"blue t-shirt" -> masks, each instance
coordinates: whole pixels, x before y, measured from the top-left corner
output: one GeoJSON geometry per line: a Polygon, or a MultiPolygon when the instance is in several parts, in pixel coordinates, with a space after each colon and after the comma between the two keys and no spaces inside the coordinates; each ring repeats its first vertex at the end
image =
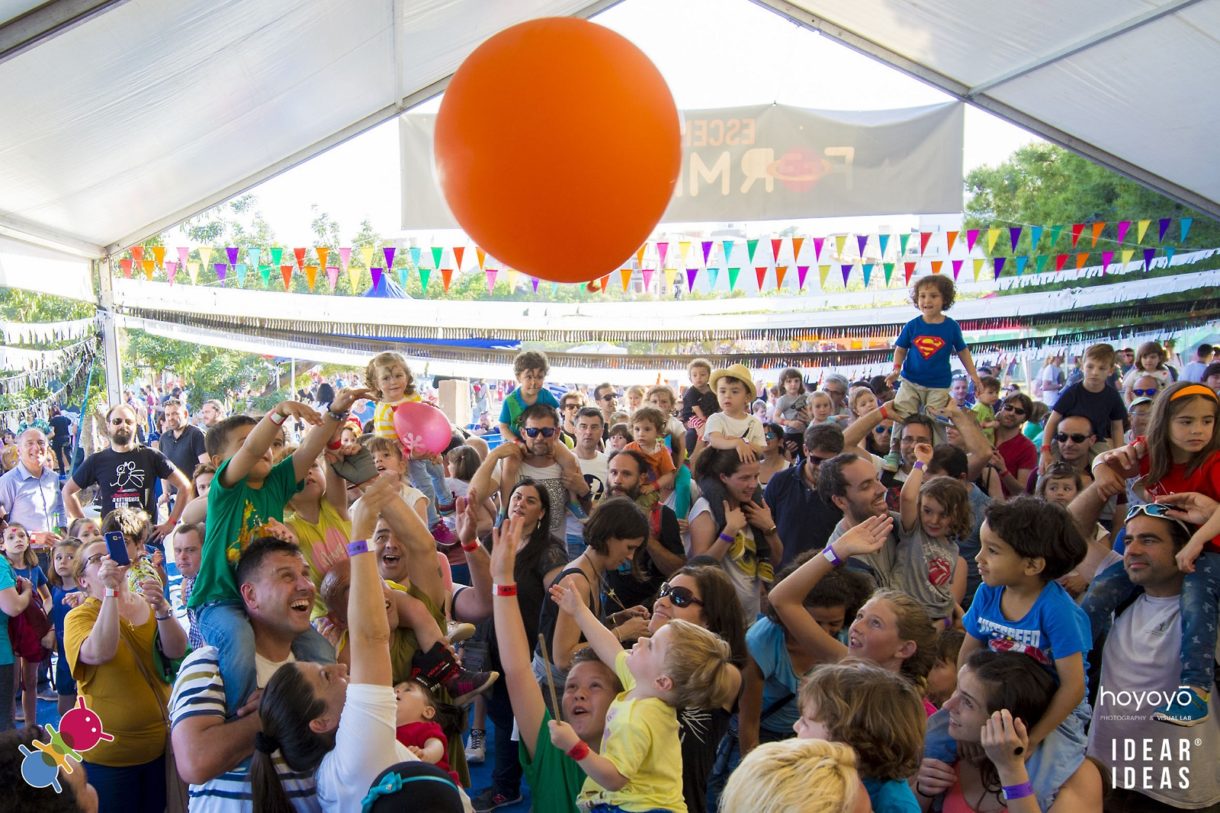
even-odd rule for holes
{"type": "Polygon", "coordinates": [[[905,380],[933,389],[948,389],[952,380],[950,363],[951,357],[966,349],[966,344],[958,323],[947,315],[940,324],[929,324],[920,316],[913,319],[905,325],[896,342],[896,346],[907,351],[901,374],[905,380]]]}
{"type": "Polygon", "coordinates": [[[35,591],[39,590],[44,586],[50,584],[40,565],[34,565],[27,567],[13,569],[16,576],[23,577],[29,580],[32,584],[35,591]]]}
{"type": "Polygon", "coordinates": [[[896,779],[886,780],[875,778],[861,777],[862,782],[870,798],[871,805],[875,813],[920,813],[921,809],[912,789],[906,782],[896,779]]]}
{"type": "MultiPolygon", "coordinates": [[[[0,624],[0,666],[14,664],[13,652],[8,632],[8,623],[5,621],[0,624]]],[[[4,556],[0,556],[0,590],[16,587],[16,579],[11,565],[4,556]]],[[[0,619],[7,618],[1,612],[0,619]]]]}
{"type": "Polygon", "coordinates": [[[80,588],[65,588],[52,584],[51,588],[52,602],[50,617],[56,632],[57,641],[62,645],[64,634],[64,620],[67,614],[72,608],[65,604],[64,599],[67,595],[80,592],[80,588]]]}
{"type": "Polygon", "coordinates": [[[1079,652],[1084,660],[1084,671],[1088,671],[1087,656],[1091,647],[1091,635],[1088,617],[1057,582],[1049,582],[1024,618],[1016,620],[1005,619],[1001,609],[1001,599],[1005,588],[981,584],[962,623],[967,633],[985,643],[988,648],[997,652],[1020,652],[1030,655],[1057,677],[1054,661],[1079,652]]]}
{"type": "Polygon", "coordinates": [[[789,733],[800,715],[799,705],[795,696],[798,691],[800,679],[794,672],[785,641],[784,627],[763,616],[747,630],[746,641],[749,653],[765,679],[761,711],[765,711],[782,698],[789,698],[787,702],[760,722],[760,727],[770,732],[789,733]]]}
{"type": "MultiPolygon", "coordinates": [[[[510,392],[504,401],[498,422],[509,426],[515,434],[520,435],[520,416],[529,406],[523,401],[519,387],[510,392]]],[[[553,394],[543,386],[536,399],[535,404],[544,404],[559,409],[559,403],[553,394]]]]}

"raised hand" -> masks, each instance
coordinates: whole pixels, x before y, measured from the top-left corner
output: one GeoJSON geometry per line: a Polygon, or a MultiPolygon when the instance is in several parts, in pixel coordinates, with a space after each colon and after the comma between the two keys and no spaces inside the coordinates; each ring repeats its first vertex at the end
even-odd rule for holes
{"type": "Polygon", "coordinates": [[[562,611],[571,616],[575,616],[583,606],[579,594],[574,590],[562,584],[554,584],[549,590],[552,600],[559,606],[562,611]]]}
{"type": "Polygon", "coordinates": [[[887,515],[871,517],[850,529],[833,543],[836,547],[836,552],[842,557],[865,555],[879,551],[889,538],[893,527],[893,517],[887,515]]]}
{"type": "Polygon", "coordinates": [[[274,410],[286,418],[296,418],[312,425],[316,425],[321,423],[321,417],[317,411],[310,406],[301,402],[291,401],[285,401],[278,403],[274,410]]]}

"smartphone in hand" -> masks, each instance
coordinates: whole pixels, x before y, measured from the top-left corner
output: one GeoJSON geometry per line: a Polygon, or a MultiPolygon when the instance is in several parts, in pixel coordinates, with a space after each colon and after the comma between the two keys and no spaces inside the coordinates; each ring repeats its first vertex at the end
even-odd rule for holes
{"type": "Polygon", "coordinates": [[[126,566],[131,564],[126,545],[124,534],[120,531],[113,531],[104,533],[104,540],[106,544],[110,558],[118,565],[126,566]]]}

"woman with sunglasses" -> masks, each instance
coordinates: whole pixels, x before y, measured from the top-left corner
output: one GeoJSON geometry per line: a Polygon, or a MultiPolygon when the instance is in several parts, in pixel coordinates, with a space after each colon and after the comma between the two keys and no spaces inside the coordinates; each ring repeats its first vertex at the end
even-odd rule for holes
{"type": "Polygon", "coordinates": [[[787,468],[791,465],[791,460],[786,456],[783,444],[784,434],[782,427],[775,423],[766,423],[764,427],[765,449],[759,461],[759,485],[765,487],[770,480],[772,476],[787,468]]]}
{"type": "MultiPolygon", "coordinates": [[[[1174,377],[1166,363],[1167,353],[1157,341],[1149,341],[1140,345],[1137,350],[1135,365],[1124,377],[1122,384],[1122,390],[1128,403],[1136,396],[1134,389],[1138,386],[1145,390],[1149,388],[1149,383],[1141,381],[1145,376],[1153,379],[1153,386],[1163,390],[1175,381],[1174,377]]],[[[1150,397],[1156,394],[1144,393],[1150,397]]]]}
{"type": "MultiPolygon", "coordinates": [[[[748,660],[745,639],[745,622],[732,584],[722,570],[712,565],[688,565],[674,573],[662,587],[653,607],[647,634],[654,635],[671,620],[684,620],[714,632],[730,645],[732,663],[737,669],[738,688],[733,692],[734,698],[739,694],[740,674],[748,660]]],[[[678,717],[682,747],[683,793],[689,813],[704,813],[708,808],[708,779],[716,762],[718,746],[729,728],[730,719],[738,704],[735,699],[731,703],[712,709],[691,708],[680,710],[678,717]]]]}

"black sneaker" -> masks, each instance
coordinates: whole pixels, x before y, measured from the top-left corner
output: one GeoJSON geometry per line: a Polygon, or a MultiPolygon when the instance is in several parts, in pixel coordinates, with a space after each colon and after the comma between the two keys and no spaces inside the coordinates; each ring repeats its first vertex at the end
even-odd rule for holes
{"type": "Polygon", "coordinates": [[[521,802],[523,797],[519,789],[515,791],[515,795],[510,795],[491,787],[472,799],[472,806],[475,813],[485,813],[503,807],[521,802]]]}

